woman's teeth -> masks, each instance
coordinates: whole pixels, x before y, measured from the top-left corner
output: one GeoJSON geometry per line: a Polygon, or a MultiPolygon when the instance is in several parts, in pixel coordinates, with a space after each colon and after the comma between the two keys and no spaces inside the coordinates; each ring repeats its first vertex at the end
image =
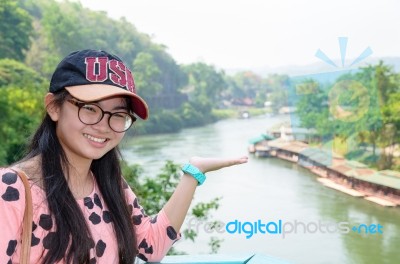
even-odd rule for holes
{"type": "Polygon", "coordinates": [[[85,137],[95,142],[102,143],[106,141],[108,139],[104,138],[97,138],[87,134],[84,134],[85,137]]]}

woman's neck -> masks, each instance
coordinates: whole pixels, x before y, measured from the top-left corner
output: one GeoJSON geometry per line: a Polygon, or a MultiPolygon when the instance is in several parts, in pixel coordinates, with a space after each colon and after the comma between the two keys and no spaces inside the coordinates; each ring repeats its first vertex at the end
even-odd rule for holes
{"type": "Polygon", "coordinates": [[[76,199],[80,199],[85,197],[92,193],[94,186],[94,179],[90,170],[91,160],[81,160],[78,162],[73,160],[69,160],[68,168],[65,172],[67,182],[70,189],[76,199]]]}

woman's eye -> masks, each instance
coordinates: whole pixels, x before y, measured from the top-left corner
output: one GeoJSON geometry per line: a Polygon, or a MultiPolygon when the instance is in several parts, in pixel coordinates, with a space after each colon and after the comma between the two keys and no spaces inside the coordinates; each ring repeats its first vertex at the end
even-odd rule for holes
{"type": "Polygon", "coordinates": [[[118,118],[126,118],[127,114],[128,113],[115,113],[112,115],[118,118]]]}
{"type": "Polygon", "coordinates": [[[96,112],[96,108],[97,109],[95,106],[89,105],[86,105],[82,106],[82,108],[88,111],[95,112],[96,112]]]}

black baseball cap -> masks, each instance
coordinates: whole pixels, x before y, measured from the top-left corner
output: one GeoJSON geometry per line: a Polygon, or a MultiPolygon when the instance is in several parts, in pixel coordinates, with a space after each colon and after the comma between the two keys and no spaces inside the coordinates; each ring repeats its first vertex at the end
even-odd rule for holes
{"type": "Polygon", "coordinates": [[[139,96],[136,91],[133,75],[129,69],[120,58],[105,51],[99,50],[89,50],[73,51],[60,62],[52,76],[49,89],[49,92],[54,93],[65,89],[74,97],[85,102],[96,101],[113,96],[129,96],[131,100],[131,107],[136,115],[143,119],[148,119],[148,107],[144,99],[139,96]],[[95,85],[87,85],[89,84],[97,84],[95,85]]]}

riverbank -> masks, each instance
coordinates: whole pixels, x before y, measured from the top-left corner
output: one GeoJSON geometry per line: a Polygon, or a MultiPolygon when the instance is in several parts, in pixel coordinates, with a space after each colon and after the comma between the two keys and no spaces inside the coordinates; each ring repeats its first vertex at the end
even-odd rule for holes
{"type": "MultiPolygon", "coordinates": [[[[244,233],[238,234],[206,232],[204,223],[198,225],[198,237],[195,243],[184,239],[174,245],[178,251],[184,251],[188,254],[202,254],[210,252],[208,244],[212,236],[224,240],[219,251],[220,254],[234,254],[254,252],[270,255],[296,263],[318,264],[323,263],[395,263],[399,258],[398,246],[400,242],[400,212],[397,208],[385,207],[329,189],[317,181],[317,177],[307,169],[301,167],[294,163],[275,158],[261,159],[251,155],[247,164],[209,173],[206,182],[196,190],[194,202],[209,202],[212,198],[221,197],[220,206],[208,221],[218,220],[227,223],[233,220],[254,222],[260,219],[267,222],[281,220],[293,223],[294,219],[305,223],[335,223],[348,222],[350,227],[361,224],[379,224],[384,226],[384,234],[367,234],[350,231],[346,234],[336,233],[305,233],[301,230],[284,239],[278,235],[257,233],[247,240],[244,233]]],[[[140,164],[143,169],[143,177],[151,177],[160,173],[167,159],[179,164],[186,163],[188,157],[195,155],[213,157],[217,156],[226,157],[245,154],[248,144],[247,140],[260,134],[260,127],[270,127],[282,121],[286,116],[254,116],[248,119],[227,119],[206,126],[186,129],[176,134],[166,134],[137,136],[125,142],[121,150],[125,160],[131,164],[140,164]]],[[[191,217],[184,223],[183,228],[187,228],[191,217]]]]}
{"type": "Polygon", "coordinates": [[[256,156],[269,156],[274,157],[298,164],[303,167],[309,170],[319,177],[317,180],[325,186],[342,192],[355,197],[361,197],[367,200],[383,206],[392,207],[400,206],[400,172],[388,170],[379,171],[369,168],[363,163],[345,159],[343,156],[333,153],[329,153],[324,150],[310,146],[304,142],[296,141],[288,141],[280,138],[272,140],[262,140],[250,146],[249,151],[255,153],[256,156]]]}

